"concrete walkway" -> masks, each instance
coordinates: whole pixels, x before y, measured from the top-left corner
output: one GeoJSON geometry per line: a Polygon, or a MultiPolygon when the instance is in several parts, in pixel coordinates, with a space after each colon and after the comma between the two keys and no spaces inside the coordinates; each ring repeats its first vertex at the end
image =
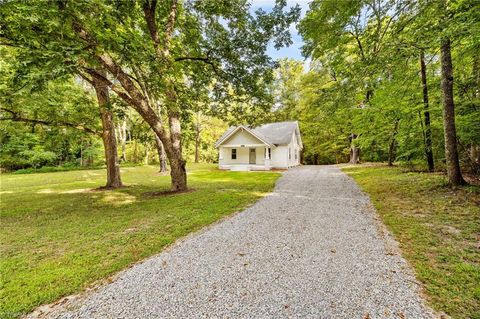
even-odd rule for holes
{"type": "Polygon", "coordinates": [[[243,212],[189,237],[158,255],[121,273],[112,283],[58,306],[49,314],[50,318],[413,318],[433,318],[431,311],[425,306],[418,292],[418,286],[405,261],[400,257],[396,244],[378,222],[369,200],[352,180],[333,166],[305,166],[289,170],[281,177],[274,192],[243,212]]]}

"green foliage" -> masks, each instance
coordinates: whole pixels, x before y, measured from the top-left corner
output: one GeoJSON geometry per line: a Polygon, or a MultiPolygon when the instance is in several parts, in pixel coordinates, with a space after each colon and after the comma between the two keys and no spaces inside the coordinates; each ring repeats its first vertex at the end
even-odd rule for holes
{"type": "Polygon", "coordinates": [[[29,168],[16,170],[16,171],[11,174],[27,174],[38,173],[59,172],[69,171],[80,170],[85,170],[92,169],[92,167],[79,167],[78,164],[74,163],[66,163],[60,166],[43,166],[37,169],[38,168],[29,168]]]}
{"type": "Polygon", "coordinates": [[[214,147],[216,142],[228,128],[227,124],[223,120],[213,117],[204,115],[200,113],[194,114],[190,125],[184,130],[184,151],[185,157],[188,161],[193,162],[195,157],[195,151],[197,124],[200,133],[199,142],[199,162],[214,163],[218,162],[218,150],[214,147]]]}
{"type": "Polygon", "coordinates": [[[51,165],[56,159],[56,155],[54,152],[42,150],[40,147],[35,147],[35,148],[21,152],[20,155],[28,159],[27,162],[31,167],[37,168],[43,166],[51,165]]]}
{"type": "Polygon", "coordinates": [[[425,132],[423,95],[421,86],[419,57],[421,52],[425,53],[434,158],[440,166],[444,158],[443,129],[441,107],[439,49],[440,37],[448,36],[454,38],[453,51],[455,84],[455,101],[457,105],[457,131],[464,168],[469,169],[480,164],[480,158],[472,158],[470,150],[476,147],[480,138],[480,96],[477,91],[480,84],[480,47],[478,32],[480,25],[478,1],[470,0],[448,2],[447,7],[443,7],[442,2],[420,1],[336,1],[324,0],[312,2],[309,10],[300,24],[300,30],[305,42],[304,54],[314,59],[309,72],[302,74],[302,70],[290,71],[290,76],[278,75],[278,90],[285,110],[290,108],[291,96],[295,96],[293,103],[301,110],[287,116],[300,119],[305,142],[305,160],[310,163],[332,163],[346,160],[350,146],[349,137],[353,134],[357,137],[351,142],[361,149],[361,159],[369,161],[386,161],[391,153],[398,160],[409,162],[425,158],[424,136],[425,132]]]}
{"type": "Polygon", "coordinates": [[[230,172],[218,171],[213,165],[189,164],[188,168],[191,187],[196,191],[170,196],[156,196],[148,193],[169,189],[169,177],[157,174],[158,168],[149,166],[122,168],[122,178],[127,184],[137,186],[111,191],[93,191],[104,184],[105,170],[86,170],[43,174],[13,175],[2,175],[2,191],[0,231],[2,246],[2,258],[0,262],[0,274],[2,281],[0,292],[0,318],[16,318],[42,304],[52,302],[63,296],[76,293],[96,281],[113,274],[136,262],[161,251],[175,240],[244,208],[259,199],[272,189],[276,179],[281,175],[276,173],[230,172]]]}
{"type": "MultiPolygon", "coordinates": [[[[10,48],[0,47],[0,141],[2,145],[0,152],[0,167],[4,170],[12,170],[31,167],[36,168],[43,166],[60,165],[69,162],[80,164],[80,157],[89,157],[91,162],[98,160],[99,153],[96,149],[102,146],[95,141],[100,138],[93,135],[100,131],[100,126],[97,107],[92,95],[78,78],[69,77],[47,81],[39,81],[18,82],[25,67],[20,61],[18,50],[10,48]]],[[[39,74],[32,71],[31,76],[35,77],[39,74]]]]}
{"type": "MultiPolygon", "coordinates": [[[[106,79],[116,83],[117,92],[124,105],[114,110],[121,120],[126,105],[136,107],[141,102],[148,105],[149,112],[153,109],[168,128],[168,117],[180,115],[183,129],[188,131],[191,121],[191,114],[199,111],[208,116],[215,116],[231,121],[245,120],[250,122],[259,113],[271,107],[272,97],[269,87],[275,63],[267,53],[267,46],[272,42],[276,48],[291,44],[289,26],[299,19],[300,7],[286,8],[286,0],[278,0],[270,12],[259,10],[252,12],[248,0],[238,0],[221,3],[215,0],[205,1],[179,1],[175,7],[172,1],[158,1],[155,8],[152,2],[111,2],[99,0],[87,1],[28,3],[13,0],[4,2],[0,8],[0,36],[2,43],[15,48],[12,87],[28,85],[38,90],[53,80],[60,81],[78,75],[88,78],[100,68],[108,71],[106,79]],[[129,87],[118,75],[128,73],[127,78],[135,80],[129,87]],[[101,57],[108,56],[117,69],[113,71],[101,57]],[[150,17],[146,12],[152,8],[150,17]]],[[[147,120],[150,127],[159,127],[157,119],[140,111],[143,118],[129,117],[137,123],[130,123],[129,142],[135,141],[133,151],[137,151],[137,141],[141,143],[148,161],[154,138],[142,120],[147,120]]],[[[216,157],[211,146],[203,142],[204,160],[212,160],[216,157]]],[[[211,141],[211,134],[203,130],[204,141],[211,141]]],[[[187,140],[184,144],[189,145],[187,131],[183,137],[187,140]]],[[[169,144],[169,139],[162,136],[164,144],[169,144]]],[[[112,105],[123,104],[118,101],[113,101],[112,105]]],[[[65,119],[69,114],[58,114],[65,119]]],[[[139,161],[136,152],[133,161],[139,161]]]]}
{"type": "MultiPolygon", "coordinates": [[[[258,11],[253,13],[249,10],[250,4],[245,0],[238,0],[221,3],[217,1],[182,1],[177,4],[176,20],[172,34],[166,34],[166,26],[171,9],[171,1],[159,1],[154,14],[158,27],[159,45],[163,50],[164,38],[170,37],[167,44],[168,58],[162,58],[157,52],[145,20],[143,3],[134,1],[117,3],[96,0],[92,1],[75,1],[66,3],[50,2],[35,2],[27,4],[19,1],[6,1],[0,8],[1,36],[8,44],[22,48],[20,55],[23,72],[19,74],[22,81],[31,81],[32,76],[43,79],[85,72],[85,66],[98,67],[100,54],[106,52],[122,67],[131,70],[142,92],[159,101],[165,101],[166,90],[174,85],[180,107],[173,106],[186,113],[202,104],[205,110],[224,116],[235,110],[239,103],[255,103],[257,108],[266,107],[272,99],[266,86],[272,79],[272,71],[275,63],[266,53],[267,45],[272,41],[277,48],[291,43],[288,25],[298,20],[300,11],[298,6],[286,10],[286,0],[278,0],[271,12],[258,11]],[[82,38],[77,31],[82,26],[89,34],[88,39],[82,38]]],[[[173,107],[163,102],[163,109],[173,107]]]]}

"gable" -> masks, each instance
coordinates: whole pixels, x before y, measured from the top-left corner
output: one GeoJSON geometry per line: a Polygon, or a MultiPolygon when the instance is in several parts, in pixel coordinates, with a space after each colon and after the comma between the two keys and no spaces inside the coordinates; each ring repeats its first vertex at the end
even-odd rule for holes
{"type": "Polygon", "coordinates": [[[292,138],[291,143],[296,146],[300,147],[302,150],[303,146],[301,139],[300,133],[298,127],[297,127],[292,134],[292,138]]]}
{"type": "Polygon", "coordinates": [[[296,137],[296,133],[294,132],[293,131],[291,139],[291,143],[296,146],[297,145],[298,145],[297,139],[296,137]]]}
{"type": "Polygon", "coordinates": [[[223,142],[221,144],[226,146],[230,145],[232,146],[245,145],[260,144],[264,145],[265,143],[260,140],[244,129],[240,128],[228,138],[223,142]]]}
{"type": "Polygon", "coordinates": [[[266,145],[273,147],[280,145],[287,145],[293,142],[299,145],[300,148],[303,148],[299,127],[297,121],[291,121],[289,122],[283,122],[269,123],[253,128],[242,126],[243,125],[230,127],[215,143],[215,147],[219,147],[221,145],[237,146],[248,145],[266,145]]]}

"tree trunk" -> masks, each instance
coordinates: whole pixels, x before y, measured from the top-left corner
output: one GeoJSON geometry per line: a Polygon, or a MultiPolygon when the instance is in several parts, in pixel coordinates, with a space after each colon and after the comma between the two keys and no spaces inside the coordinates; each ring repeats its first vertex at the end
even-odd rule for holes
{"type": "Polygon", "coordinates": [[[164,173],[168,171],[167,162],[167,156],[165,152],[165,148],[164,148],[163,144],[160,139],[157,135],[155,135],[155,139],[156,147],[158,153],[159,163],[160,168],[159,172],[164,173]]]}
{"type": "Polygon", "coordinates": [[[138,162],[138,145],[137,140],[134,140],[133,158],[133,161],[136,165],[138,162]]]}
{"type": "Polygon", "coordinates": [[[197,113],[197,117],[195,127],[195,158],[194,162],[197,163],[199,163],[199,155],[200,137],[200,115],[198,111],[197,113]]]}
{"type": "Polygon", "coordinates": [[[397,144],[396,140],[396,136],[398,133],[398,131],[399,119],[396,119],[394,124],[394,128],[392,134],[391,140],[389,146],[388,165],[389,166],[393,166],[393,162],[395,161],[396,157],[396,148],[397,144]]]}
{"type": "Polygon", "coordinates": [[[349,163],[354,164],[358,164],[359,162],[360,149],[357,147],[353,145],[352,145],[350,149],[350,159],[349,163]]]}
{"type": "Polygon", "coordinates": [[[83,167],[84,164],[83,161],[84,163],[83,158],[83,140],[82,138],[80,145],[80,167],[83,167]]]}
{"type": "Polygon", "coordinates": [[[349,138],[350,142],[350,159],[349,163],[353,164],[357,164],[359,163],[360,149],[355,145],[354,141],[357,137],[357,135],[353,134],[351,134],[349,138]]]}
{"type": "Polygon", "coordinates": [[[441,65],[442,71],[441,80],[443,104],[444,135],[445,139],[445,150],[446,162],[448,179],[450,185],[459,185],[466,184],[462,176],[458,157],[456,131],[455,124],[455,116],[453,92],[453,69],[451,55],[450,39],[445,38],[441,40],[441,65]]]}
{"type": "Polygon", "coordinates": [[[421,78],[423,98],[424,110],[424,122],[425,126],[424,141],[425,153],[427,161],[428,169],[430,172],[434,172],[434,163],[432,147],[432,134],[430,120],[429,104],[428,91],[426,70],[426,66],[424,56],[424,51],[421,49],[420,56],[421,78]]]}
{"type": "Polygon", "coordinates": [[[395,136],[393,136],[390,142],[389,147],[388,162],[388,166],[393,166],[393,162],[395,161],[396,157],[396,148],[397,144],[395,136]]]}
{"type": "Polygon", "coordinates": [[[174,111],[170,111],[169,115],[170,137],[171,145],[170,149],[167,148],[167,155],[170,150],[169,158],[171,171],[170,170],[172,186],[171,187],[172,191],[183,191],[187,190],[187,185],[186,162],[182,156],[181,136],[181,132],[180,119],[179,121],[180,114],[174,111]]]}
{"type": "Polygon", "coordinates": [[[109,92],[108,86],[94,77],[93,81],[93,85],[95,89],[99,106],[103,130],[102,133],[102,138],[104,146],[105,155],[107,170],[107,182],[105,187],[111,188],[123,187],[120,175],[120,171],[118,161],[117,146],[115,134],[115,129],[113,119],[113,113],[109,110],[110,105],[109,92]]]}
{"type": "Polygon", "coordinates": [[[121,160],[122,162],[126,162],[127,161],[126,152],[126,142],[127,138],[126,125],[126,117],[123,117],[121,124],[118,129],[120,141],[121,149],[121,160]]]}
{"type": "Polygon", "coordinates": [[[149,146],[147,142],[145,145],[145,151],[144,164],[147,165],[149,164],[149,154],[150,156],[149,150],[149,146]]]}

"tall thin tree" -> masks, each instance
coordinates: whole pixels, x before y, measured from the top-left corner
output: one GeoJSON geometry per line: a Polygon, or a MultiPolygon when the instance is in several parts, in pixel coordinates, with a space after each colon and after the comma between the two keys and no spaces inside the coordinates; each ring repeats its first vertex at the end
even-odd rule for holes
{"type": "Polygon", "coordinates": [[[453,94],[453,68],[451,54],[451,42],[449,38],[441,38],[441,65],[442,73],[441,80],[443,104],[444,135],[445,141],[445,152],[447,171],[449,184],[453,186],[465,184],[460,167],[457,146],[457,142],[455,122],[455,108],[453,94]]]}
{"type": "Polygon", "coordinates": [[[425,54],[423,49],[421,49],[420,54],[420,61],[421,79],[423,99],[424,109],[424,122],[425,128],[424,135],[424,139],[425,155],[427,160],[428,170],[433,173],[434,169],[434,161],[432,147],[432,135],[430,119],[429,102],[426,67],[425,58],[425,54]]]}

